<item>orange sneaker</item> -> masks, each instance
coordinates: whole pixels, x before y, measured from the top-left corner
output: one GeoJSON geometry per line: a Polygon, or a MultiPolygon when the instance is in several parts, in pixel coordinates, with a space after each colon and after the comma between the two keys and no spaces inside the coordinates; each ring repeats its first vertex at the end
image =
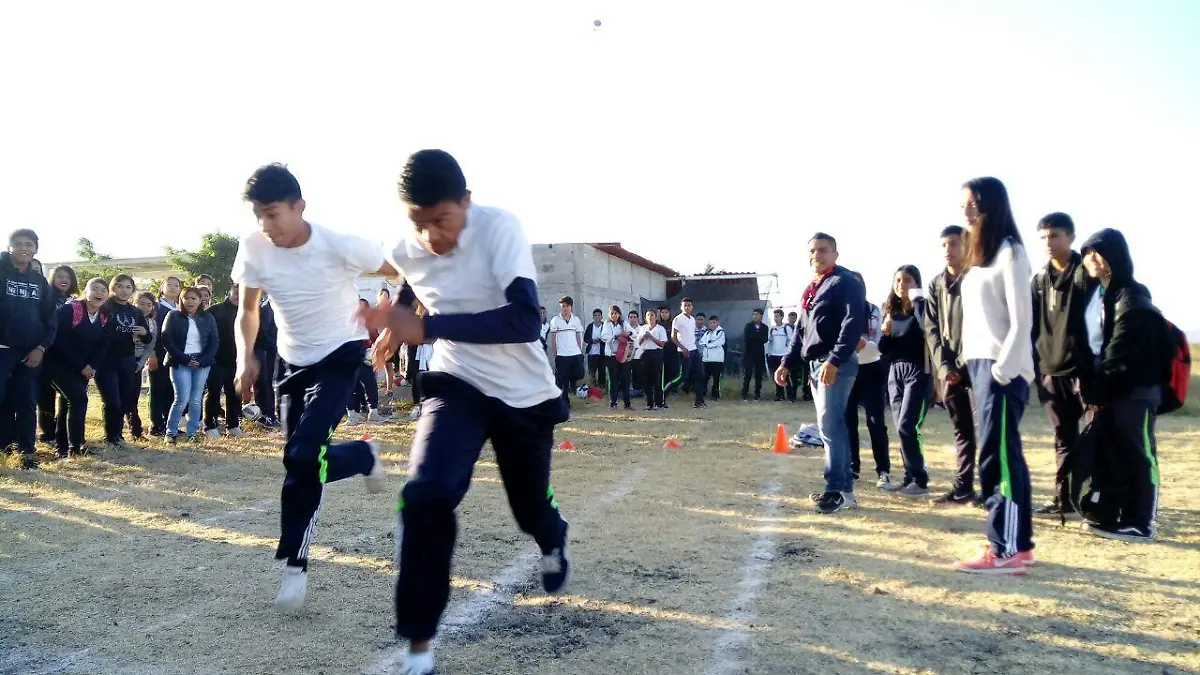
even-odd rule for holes
{"type": "Polygon", "coordinates": [[[1018,555],[1007,558],[996,557],[989,546],[981,550],[977,557],[969,560],[960,561],[955,564],[956,571],[975,574],[1012,574],[1017,575],[1026,573],[1027,567],[1023,559],[1018,555]]]}
{"type": "Polygon", "coordinates": [[[1022,560],[1026,567],[1031,567],[1036,566],[1038,562],[1035,557],[1032,549],[1027,551],[1018,552],[1016,557],[1022,560]]]}

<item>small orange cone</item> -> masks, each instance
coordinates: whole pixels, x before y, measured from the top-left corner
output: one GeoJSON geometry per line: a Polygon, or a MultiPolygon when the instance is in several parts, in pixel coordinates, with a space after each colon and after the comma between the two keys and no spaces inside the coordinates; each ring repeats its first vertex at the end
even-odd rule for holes
{"type": "Polygon", "coordinates": [[[557,446],[557,450],[570,451],[574,451],[575,447],[570,440],[566,440],[562,442],[557,446]]]}
{"type": "Polygon", "coordinates": [[[774,453],[781,454],[786,454],[790,452],[790,447],[788,441],[784,424],[778,424],[773,449],[774,453]]]}
{"type": "Polygon", "coordinates": [[[682,446],[675,437],[668,437],[663,445],[664,449],[681,449],[682,446]]]}
{"type": "Polygon", "coordinates": [[[372,440],[372,438],[369,433],[363,435],[360,440],[364,441],[368,441],[372,440]]]}

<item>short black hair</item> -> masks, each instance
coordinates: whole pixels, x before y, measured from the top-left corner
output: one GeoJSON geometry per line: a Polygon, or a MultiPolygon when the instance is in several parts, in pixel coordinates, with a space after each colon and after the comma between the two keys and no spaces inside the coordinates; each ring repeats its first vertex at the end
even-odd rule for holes
{"type": "Polygon", "coordinates": [[[784,313],[782,309],[777,309],[773,310],[773,315],[777,315],[781,316],[785,314],[784,313]]]}
{"type": "Polygon", "coordinates": [[[1054,212],[1042,217],[1038,223],[1038,232],[1049,229],[1060,229],[1070,236],[1075,235],[1075,226],[1073,220],[1068,214],[1060,212],[1054,212]]]}
{"type": "Polygon", "coordinates": [[[962,236],[964,232],[964,227],[957,225],[950,225],[943,228],[938,238],[945,238],[951,236],[962,236]]]}
{"type": "Polygon", "coordinates": [[[206,273],[202,273],[196,277],[197,286],[199,282],[206,279],[211,282],[216,282],[213,276],[206,273]]]}
{"type": "Polygon", "coordinates": [[[32,240],[35,246],[40,248],[40,245],[38,236],[34,230],[26,228],[22,228],[13,231],[9,236],[9,245],[11,246],[17,238],[24,237],[32,240]]]}
{"type": "Polygon", "coordinates": [[[268,204],[278,202],[285,202],[290,205],[301,199],[302,195],[300,185],[295,177],[286,166],[280,163],[274,163],[259,167],[247,181],[243,195],[244,200],[260,204],[268,204]]]}
{"type": "Polygon", "coordinates": [[[706,318],[706,315],[702,312],[695,314],[693,318],[706,318]]]}
{"type": "Polygon", "coordinates": [[[787,313],[789,317],[798,317],[798,313],[794,311],[791,311],[787,313]]]}
{"type": "Polygon", "coordinates": [[[559,300],[559,304],[565,304],[573,308],[573,299],[569,296],[562,296],[559,300]]]}
{"type": "Polygon", "coordinates": [[[837,251],[837,240],[832,236],[823,232],[818,231],[810,237],[808,241],[819,240],[828,241],[833,249],[837,251]]]}
{"type": "Polygon", "coordinates": [[[692,299],[689,297],[687,297],[686,296],[682,298],[681,303],[692,303],[694,304],[692,299]]]}
{"type": "Polygon", "coordinates": [[[432,207],[444,201],[459,202],[469,194],[467,188],[465,177],[460,166],[453,156],[443,150],[433,149],[425,149],[412,154],[408,159],[402,171],[398,186],[400,197],[405,203],[422,208],[432,207]]]}
{"type": "Polygon", "coordinates": [[[593,315],[598,314],[604,315],[600,308],[595,308],[592,313],[593,315]]]}
{"type": "Polygon", "coordinates": [[[755,308],[752,313],[753,314],[757,313],[758,314],[765,314],[764,310],[760,308],[755,308]]]}
{"type": "Polygon", "coordinates": [[[718,321],[719,321],[719,316],[715,314],[709,317],[708,316],[709,320],[718,321]]]}

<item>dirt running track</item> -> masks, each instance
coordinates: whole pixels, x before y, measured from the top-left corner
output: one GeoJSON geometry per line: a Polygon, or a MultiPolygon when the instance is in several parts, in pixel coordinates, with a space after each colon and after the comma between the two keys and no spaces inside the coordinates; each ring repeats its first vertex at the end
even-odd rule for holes
{"type": "MultiPolygon", "coordinates": [[[[775,423],[812,421],[811,407],[763,402],[655,414],[609,415],[606,407],[576,403],[576,417],[558,433],[578,449],[556,454],[555,493],[572,525],[575,574],[567,595],[547,599],[537,587],[535,548],[512,523],[494,465],[486,452],[462,509],[454,593],[439,646],[439,673],[517,674],[1052,673],[1127,674],[1200,673],[1200,434],[1190,418],[1161,421],[1162,536],[1158,544],[1139,546],[1099,540],[1053,523],[1037,523],[1040,567],[1024,578],[978,578],[952,573],[947,565],[981,541],[982,512],[963,507],[941,508],[874,491],[873,481],[859,483],[861,509],[832,516],[812,514],[805,497],[821,486],[822,461],[816,452],[776,456],[766,451],[775,423]],[[661,448],[669,433],[681,437],[683,450],[661,448]]],[[[190,675],[237,674],[383,675],[397,672],[392,610],[395,496],[370,496],[356,479],[331,486],[318,527],[307,608],[300,616],[281,617],[271,607],[279,576],[273,557],[282,470],[277,442],[258,437],[235,443],[143,449],[51,465],[43,472],[0,471],[0,672],[18,674],[190,675]]],[[[1027,417],[1026,437],[1039,503],[1051,490],[1053,457],[1040,409],[1027,417]]],[[[926,435],[934,488],[945,488],[952,461],[945,413],[931,412],[926,435]]],[[[412,425],[397,423],[371,430],[385,442],[395,489],[400,485],[412,425]]]]}

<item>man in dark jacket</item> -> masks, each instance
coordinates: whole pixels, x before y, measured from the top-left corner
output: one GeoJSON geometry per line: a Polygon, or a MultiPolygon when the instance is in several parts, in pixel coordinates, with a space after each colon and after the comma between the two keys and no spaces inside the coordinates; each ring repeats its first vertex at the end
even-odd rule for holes
{"type": "Polygon", "coordinates": [[[47,281],[32,265],[39,241],[36,232],[26,229],[18,229],[9,236],[8,252],[0,253],[0,405],[0,444],[5,450],[14,442],[21,455],[21,468],[26,469],[36,468],[35,449],[36,406],[41,363],[45,352],[53,343],[57,329],[54,298],[47,281]]]}
{"type": "Polygon", "coordinates": [[[255,353],[261,366],[259,381],[255,389],[255,404],[259,407],[261,415],[260,423],[266,430],[277,430],[281,426],[276,416],[276,399],[274,387],[274,377],[278,354],[277,349],[277,339],[278,331],[275,321],[272,307],[265,292],[260,303],[260,323],[255,345],[255,353]]]}
{"type": "Polygon", "coordinates": [[[1058,517],[1061,512],[1073,512],[1066,473],[1071,465],[1068,457],[1079,436],[1079,425],[1085,411],[1080,391],[1093,372],[1093,358],[1089,344],[1085,314],[1089,303],[1100,282],[1086,273],[1081,256],[1072,250],[1075,234],[1074,222],[1067,214],[1055,212],[1042,218],[1037,227],[1050,259],[1046,267],[1035,276],[1032,284],[1034,320],[1032,334],[1038,396],[1053,429],[1057,465],[1055,498],[1034,512],[1038,515],[1058,517]]]}
{"type": "Polygon", "coordinates": [[[1156,413],[1162,397],[1162,388],[1169,379],[1169,358],[1172,338],[1162,317],[1152,303],[1149,291],[1134,280],[1132,260],[1124,236],[1115,229],[1104,229],[1092,236],[1083,246],[1083,262],[1087,270],[1103,287],[1102,353],[1093,382],[1082,391],[1086,405],[1095,412],[1099,439],[1092,488],[1098,502],[1107,491],[1114,494],[1116,505],[1111,521],[1088,523],[1085,529],[1096,535],[1126,541],[1149,541],[1155,537],[1159,482],[1155,432],[1156,413]]]}
{"type": "Polygon", "coordinates": [[[942,386],[942,399],[952,423],[955,442],[957,466],[950,491],[934,500],[934,504],[982,504],[974,488],[977,449],[971,385],[965,362],[961,357],[962,309],[960,287],[964,262],[963,227],[951,225],[941,231],[941,241],[946,268],[930,282],[925,309],[925,336],[934,371],[936,386],[942,386]]]}
{"type": "Polygon", "coordinates": [[[754,400],[761,400],[762,381],[764,376],[766,361],[766,346],[769,340],[770,331],[763,321],[763,310],[755,309],[752,314],[752,320],[746,324],[743,333],[743,373],[742,400],[748,401],[751,378],[754,380],[754,400]]]}
{"type": "Polygon", "coordinates": [[[245,434],[240,428],[242,402],[234,384],[236,365],[236,348],[234,342],[235,325],[238,308],[238,286],[234,284],[223,302],[212,307],[207,311],[215,319],[219,341],[213,365],[208,375],[204,426],[206,436],[213,439],[221,437],[217,420],[220,416],[222,392],[225,397],[225,410],[226,434],[239,439],[245,434]]]}
{"type": "Polygon", "coordinates": [[[804,338],[794,340],[792,348],[774,377],[776,384],[786,385],[791,369],[806,368],[810,370],[819,432],[825,446],[825,492],[812,495],[819,513],[832,513],[855,506],[848,431],[845,421],[845,412],[858,370],[857,347],[866,326],[865,310],[866,306],[865,291],[850,271],[836,265],[838,255],[835,238],[818,232],[808,241],[809,259],[816,276],[803,293],[801,324],[804,338]]]}

